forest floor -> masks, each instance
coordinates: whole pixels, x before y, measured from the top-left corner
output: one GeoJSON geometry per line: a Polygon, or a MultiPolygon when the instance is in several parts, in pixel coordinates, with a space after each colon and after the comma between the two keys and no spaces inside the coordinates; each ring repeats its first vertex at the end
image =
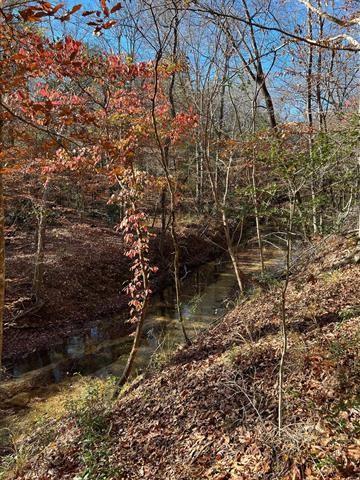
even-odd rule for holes
{"type": "MultiPolygon", "coordinates": [[[[42,297],[43,306],[32,312],[31,288],[36,248],[36,235],[33,230],[21,228],[7,230],[6,243],[6,298],[5,321],[4,360],[8,360],[60,342],[62,338],[91,328],[94,323],[119,315],[127,316],[127,298],[122,290],[128,278],[129,264],[122,250],[121,236],[105,222],[91,218],[76,221],[63,218],[61,222],[49,226],[46,236],[45,263],[45,273],[42,297]],[[25,315],[21,314],[25,311],[30,311],[25,315]]],[[[219,226],[182,223],[179,227],[179,239],[181,250],[181,266],[194,267],[200,265],[221,254],[221,247],[216,247],[216,242],[223,243],[219,226]],[[187,254],[191,249],[191,257],[187,254]]],[[[167,233],[164,244],[164,261],[160,253],[159,235],[151,243],[151,256],[154,265],[161,266],[160,273],[153,279],[153,291],[171,283],[171,271],[169,267],[173,258],[170,237],[167,233]]],[[[120,321],[118,325],[124,334],[129,332],[129,327],[120,321]]]]}
{"type": "Polygon", "coordinates": [[[243,302],[208,332],[201,333],[191,346],[177,350],[165,364],[134,380],[123,392],[115,404],[93,384],[84,398],[73,404],[69,415],[59,423],[42,423],[22,445],[32,459],[21,462],[12,478],[45,480],[80,479],[235,480],[357,479],[360,473],[359,331],[360,319],[359,287],[360,283],[359,244],[354,237],[329,237],[304,252],[291,276],[287,296],[286,316],[289,335],[289,348],[285,363],[284,398],[284,421],[280,438],[277,429],[277,381],[282,339],[279,331],[281,284],[275,281],[243,302]]]}

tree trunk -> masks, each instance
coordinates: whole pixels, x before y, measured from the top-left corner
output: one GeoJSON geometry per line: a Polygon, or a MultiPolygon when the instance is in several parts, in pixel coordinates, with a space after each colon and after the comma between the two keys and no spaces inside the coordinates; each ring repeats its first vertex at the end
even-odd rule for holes
{"type": "MultiPolygon", "coordinates": [[[[156,55],[155,70],[155,77],[154,92],[152,100],[152,119],[156,140],[160,151],[161,159],[161,165],[166,179],[170,200],[170,224],[171,234],[174,251],[174,276],[176,295],[177,310],[179,316],[179,320],[186,344],[191,344],[190,340],[186,332],[183,320],[180,303],[181,293],[181,288],[179,276],[179,249],[176,231],[176,215],[175,192],[170,175],[169,166],[169,155],[171,143],[170,138],[166,138],[164,144],[161,139],[158,128],[158,123],[156,117],[155,110],[158,91],[158,67],[163,55],[162,46],[156,55]]],[[[173,49],[172,53],[174,63],[177,59],[178,37],[179,20],[178,11],[175,3],[174,5],[175,9],[174,26],[173,25],[174,33],[173,49]]],[[[175,120],[176,114],[173,91],[175,83],[175,72],[173,72],[169,87],[168,96],[171,107],[171,116],[175,120]]],[[[154,21],[157,22],[153,12],[151,9],[154,21]]],[[[174,160],[174,167],[176,167],[175,158],[174,160]]]]}
{"type": "Polygon", "coordinates": [[[244,287],[243,282],[241,276],[241,272],[239,268],[238,268],[236,256],[231,236],[225,209],[222,209],[222,221],[227,245],[227,249],[233,266],[239,289],[242,293],[244,291],[244,287]]]}
{"type": "Polygon", "coordinates": [[[234,248],[227,217],[226,211],[226,207],[227,195],[229,184],[229,178],[231,166],[231,158],[229,161],[225,183],[225,190],[223,196],[222,203],[220,200],[218,195],[218,191],[215,185],[213,172],[211,170],[209,154],[208,150],[204,148],[205,156],[204,154],[205,165],[210,184],[216,211],[221,216],[227,247],[228,252],[233,266],[239,289],[242,293],[244,290],[244,286],[242,280],[242,273],[238,266],[234,248]]]}
{"type": "MultiPolygon", "coordinates": [[[[318,110],[319,118],[320,130],[326,132],[327,128],[326,121],[326,116],[324,110],[321,96],[322,76],[322,49],[318,46],[317,70],[316,91],[316,95],[318,110]]],[[[322,39],[323,35],[324,24],[324,20],[320,15],[318,18],[319,37],[322,39]]],[[[318,6],[321,7],[321,0],[318,0],[318,6]]]]}
{"type": "Polygon", "coordinates": [[[256,225],[256,229],[258,242],[259,253],[261,268],[261,272],[263,276],[265,272],[265,267],[263,251],[263,244],[261,232],[260,227],[260,222],[258,208],[258,204],[257,191],[256,180],[255,163],[253,163],[252,172],[252,183],[253,195],[254,209],[256,225]]]}
{"type": "Polygon", "coordinates": [[[255,80],[264,98],[271,128],[275,129],[277,125],[274,106],[270,93],[267,87],[266,78],[261,61],[261,57],[253,26],[252,26],[250,13],[247,4],[245,0],[242,0],[248,22],[249,20],[250,27],[250,35],[254,50],[256,62],[256,75],[250,70],[252,72],[252,76],[255,80]]]}
{"type": "Polygon", "coordinates": [[[141,250],[139,257],[140,262],[142,270],[143,286],[145,292],[145,296],[143,302],[140,317],[138,321],[136,329],[133,343],[132,348],[122,375],[116,386],[116,393],[119,393],[119,390],[128,380],[132,371],[133,365],[136,358],[137,354],[141,341],[142,330],[146,316],[149,300],[150,291],[149,288],[149,280],[146,267],[146,263],[142,252],[141,250]]]}
{"type": "MultiPolygon", "coordinates": [[[[312,92],[313,84],[312,78],[313,72],[313,46],[309,45],[309,51],[307,73],[306,79],[307,81],[307,113],[309,129],[309,151],[311,167],[311,172],[310,187],[311,193],[312,215],[312,219],[313,233],[316,235],[318,231],[317,224],[317,219],[316,196],[315,190],[314,167],[314,156],[313,126],[312,92]]],[[[308,8],[308,28],[309,38],[313,38],[312,21],[312,15],[310,10],[308,8]]]]}
{"type": "MultiPolygon", "coordinates": [[[[184,337],[185,343],[190,346],[191,342],[186,331],[181,309],[181,285],[179,275],[179,262],[180,256],[179,247],[176,230],[176,216],[175,187],[172,183],[169,173],[169,163],[170,139],[167,139],[164,147],[162,150],[163,160],[163,165],[167,182],[170,199],[170,228],[174,252],[173,266],[176,297],[176,303],[180,326],[184,337]]],[[[177,7],[174,1],[175,13],[173,31],[174,35],[172,55],[174,64],[177,60],[178,42],[178,30],[180,21],[177,7]]],[[[176,115],[176,110],[174,98],[175,72],[174,72],[171,77],[168,94],[171,110],[172,119],[175,119],[176,115]]],[[[174,163],[175,175],[176,173],[176,160],[174,156],[174,163]]]]}
{"type": "MultiPolygon", "coordinates": [[[[141,341],[142,328],[145,320],[150,296],[151,293],[149,281],[150,268],[147,262],[148,244],[143,237],[141,228],[137,223],[136,232],[139,248],[138,259],[141,270],[142,286],[144,294],[139,318],[137,324],[132,348],[122,375],[116,384],[115,391],[116,396],[119,392],[120,388],[127,382],[131,373],[133,366],[141,341]]],[[[133,198],[129,203],[133,212],[137,212],[137,206],[135,201],[133,198]]],[[[136,185],[136,175],[132,164],[131,167],[131,172],[133,180],[133,186],[136,185]]],[[[121,189],[123,187],[120,179],[116,177],[121,189]]],[[[125,208],[125,205],[122,200],[122,204],[125,208]]]]}
{"type": "MultiPolygon", "coordinates": [[[[0,171],[0,378],[1,380],[2,368],[3,338],[4,324],[4,317],[5,295],[5,214],[4,203],[3,180],[3,173],[4,172],[0,171]]],[[[4,149],[3,133],[4,122],[0,116],[0,143],[1,149],[4,149]]],[[[3,165],[1,161],[0,165],[0,169],[2,169],[3,165]]],[[[0,109],[0,114],[2,113],[0,109]]]]}
{"type": "Polygon", "coordinates": [[[292,229],[294,206],[295,201],[290,194],[290,199],[289,216],[287,232],[286,257],[286,276],[281,295],[281,321],[282,349],[279,367],[278,382],[278,433],[281,438],[283,423],[283,394],[284,372],[284,368],[288,345],[288,335],[286,321],[286,297],[289,281],[292,243],[292,229]]]}
{"type": "Polygon", "coordinates": [[[229,63],[231,55],[230,54],[231,49],[229,41],[227,40],[226,48],[225,52],[224,69],[221,81],[219,113],[217,129],[217,139],[215,161],[215,175],[214,177],[215,187],[218,191],[219,175],[219,157],[220,153],[221,141],[223,136],[224,120],[225,97],[226,89],[226,84],[228,76],[229,63]]]}
{"type": "MultiPolygon", "coordinates": [[[[261,273],[263,276],[265,272],[265,268],[263,252],[263,244],[261,232],[260,227],[259,210],[258,205],[257,186],[256,181],[256,153],[254,145],[252,154],[253,160],[251,177],[252,193],[256,225],[256,229],[258,242],[259,253],[261,268],[261,273]]],[[[252,131],[255,141],[256,125],[257,98],[257,93],[255,90],[253,101],[252,124],[252,131]]]]}
{"type": "Polygon", "coordinates": [[[119,393],[119,390],[128,380],[132,371],[133,367],[141,342],[141,337],[144,323],[147,311],[149,301],[149,297],[147,293],[145,300],[143,304],[141,315],[137,324],[133,343],[132,348],[122,375],[118,383],[117,384],[116,393],[119,393]]]}
{"type": "Polygon", "coordinates": [[[1,379],[2,365],[3,339],[3,327],[4,315],[5,293],[5,232],[4,209],[3,179],[3,175],[0,171],[0,377],[1,379]]]}
{"type": "Polygon", "coordinates": [[[32,289],[32,293],[37,303],[41,298],[41,291],[43,286],[44,270],[45,245],[46,239],[47,213],[47,201],[50,189],[51,181],[49,177],[45,181],[43,194],[38,215],[38,227],[37,248],[33,280],[32,289]]]}
{"type": "Polygon", "coordinates": [[[202,196],[203,194],[203,164],[202,151],[198,141],[196,143],[196,198],[196,202],[197,208],[199,212],[202,212],[203,202],[202,196]]]}
{"type": "Polygon", "coordinates": [[[160,251],[162,263],[164,260],[164,247],[166,231],[166,189],[164,186],[161,191],[160,203],[161,205],[161,228],[160,247],[160,251]]]}
{"type": "Polygon", "coordinates": [[[192,344],[188,336],[184,325],[184,321],[181,309],[181,288],[179,274],[179,248],[177,236],[176,231],[176,224],[175,211],[173,205],[174,199],[174,195],[171,190],[171,234],[173,243],[174,253],[174,262],[173,260],[174,270],[175,289],[176,297],[176,303],[179,321],[184,338],[187,345],[192,344]]]}

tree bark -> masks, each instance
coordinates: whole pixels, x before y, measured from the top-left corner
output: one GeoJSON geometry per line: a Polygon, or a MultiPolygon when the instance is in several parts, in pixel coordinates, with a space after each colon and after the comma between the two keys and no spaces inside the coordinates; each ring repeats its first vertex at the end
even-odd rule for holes
{"type": "Polygon", "coordinates": [[[196,202],[197,208],[199,212],[202,212],[203,202],[203,162],[201,146],[198,144],[201,143],[197,141],[196,144],[196,154],[195,152],[196,158],[196,202]]]}
{"type": "Polygon", "coordinates": [[[225,209],[222,209],[222,220],[227,246],[228,251],[234,270],[238,285],[241,292],[245,291],[242,279],[242,275],[240,269],[238,268],[236,256],[232,240],[228,223],[227,215],[226,214],[225,209]]]}
{"type": "Polygon", "coordinates": [[[260,263],[261,267],[261,274],[264,275],[265,271],[265,267],[263,251],[263,243],[262,236],[260,228],[260,223],[258,207],[257,188],[256,181],[255,158],[253,164],[251,178],[252,176],[252,182],[253,198],[255,218],[258,243],[260,263]]]}
{"type": "MultiPolygon", "coordinates": [[[[260,52],[258,46],[257,42],[256,37],[252,23],[250,13],[246,1],[242,0],[243,5],[245,10],[246,17],[249,23],[250,29],[250,35],[254,50],[255,57],[256,73],[255,75],[251,70],[249,66],[246,70],[250,70],[252,75],[256,82],[260,91],[261,91],[265,101],[266,108],[268,115],[271,128],[276,128],[277,124],[275,113],[274,105],[269,91],[267,86],[266,77],[263,69],[260,52]]],[[[248,62],[246,62],[246,65],[248,66],[248,62]]]]}
{"type": "MultiPolygon", "coordinates": [[[[326,132],[327,128],[326,121],[326,116],[324,110],[321,96],[322,76],[322,51],[321,47],[318,47],[317,68],[316,91],[316,96],[318,109],[320,130],[326,132]]],[[[319,36],[321,39],[323,35],[324,19],[319,16],[318,20],[319,32],[319,36]]],[[[321,0],[318,0],[318,4],[320,7],[321,0]]]]}
{"type": "Polygon", "coordinates": [[[127,382],[131,374],[136,356],[141,343],[141,337],[144,323],[146,316],[149,300],[149,281],[148,276],[146,273],[146,267],[144,258],[141,252],[140,257],[140,261],[142,268],[143,283],[145,295],[139,320],[138,321],[135,333],[133,344],[125,367],[122,375],[120,379],[117,384],[116,393],[118,393],[120,388],[127,382]]]}
{"type": "Polygon", "coordinates": [[[287,232],[286,257],[286,275],[281,294],[281,324],[282,346],[278,378],[278,433],[281,438],[283,425],[283,394],[284,372],[284,368],[288,347],[288,336],[286,320],[286,297],[289,281],[292,243],[292,228],[294,208],[294,204],[295,200],[289,195],[290,200],[288,225],[287,232]]]}
{"type": "MultiPolygon", "coordinates": [[[[310,44],[309,49],[308,62],[306,79],[307,83],[307,113],[309,129],[309,150],[311,169],[311,178],[310,182],[312,217],[312,221],[313,233],[316,235],[318,231],[317,222],[316,194],[315,191],[314,166],[314,147],[313,132],[312,132],[314,124],[313,119],[312,94],[313,84],[313,49],[314,47],[310,44]]],[[[312,21],[312,15],[310,10],[308,10],[308,29],[309,37],[312,38],[313,36],[312,21]]]]}
{"type": "Polygon", "coordinates": [[[161,259],[163,263],[164,261],[164,249],[166,230],[167,227],[166,222],[166,189],[165,187],[161,189],[160,199],[161,209],[161,230],[160,245],[160,249],[161,259]]]}
{"type": "MultiPolygon", "coordinates": [[[[1,161],[0,166],[0,377],[1,379],[2,367],[3,339],[4,323],[5,290],[5,214],[4,203],[3,180],[3,173],[2,171],[3,165],[1,161]]],[[[1,150],[4,149],[4,143],[3,139],[4,135],[3,129],[5,124],[0,116],[0,142],[1,150]]],[[[2,113],[0,106],[0,114],[2,113]]]]}
{"type": "MultiPolygon", "coordinates": [[[[257,188],[256,179],[256,156],[255,145],[253,148],[253,160],[251,176],[252,195],[253,199],[254,211],[255,216],[256,228],[258,243],[260,261],[261,269],[261,273],[263,276],[265,272],[265,268],[263,252],[263,242],[260,228],[260,224],[258,202],[257,188]]],[[[253,98],[252,127],[252,132],[255,140],[256,126],[257,94],[256,90],[253,98]]]]}
{"type": "Polygon", "coordinates": [[[5,302],[5,232],[4,209],[3,179],[2,171],[0,174],[0,377],[1,379],[2,363],[3,341],[4,308],[5,302]]]}
{"type": "Polygon", "coordinates": [[[33,280],[32,289],[32,293],[36,301],[39,302],[41,298],[41,291],[43,286],[44,270],[45,245],[46,239],[47,213],[47,202],[50,189],[51,181],[49,177],[47,177],[44,184],[43,196],[41,201],[39,210],[38,215],[38,226],[37,247],[33,280]]]}
{"type": "Polygon", "coordinates": [[[221,145],[221,141],[223,137],[224,119],[225,98],[226,88],[226,84],[228,76],[229,63],[230,59],[230,48],[229,39],[227,41],[225,52],[224,68],[222,77],[221,81],[220,96],[219,112],[217,130],[217,141],[216,145],[215,166],[215,174],[214,178],[215,186],[216,190],[218,190],[219,177],[219,158],[221,145]]]}
{"type": "MultiPolygon", "coordinates": [[[[160,153],[160,163],[164,173],[167,184],[170,201],[170,228],[174,252],[173,267],[177,309],[179,320],[185,343],[189,345],[191,343],[185,328],[182,314],[180,301],[181,297],[181,287],[179,275],[179,248],[176,230],[176,206],[174,186],[172,182],[169,169],[170,167],[169,157],[171,141],[168,137],[162,142],[159,132],[155,110],[158,92],[158,67],[163,55],[162,45],[158,23],[153,7],[149,6],[157,31],[159,44],[159,48],[156,58],[154,72],[155,70],[154,91],[152,101],[152,107],[151,111],[152,119],[156,141],[158,145],[160,153]]],[[[178,30],[180,21],[176,2],[172,2],[175,10],[173,29],[174,34],[173,41],[173,48],[172,53],[174,63],[177,59],[178,39],[178,30]]],[[[173,91],[175,83],[175,72],[172,72],[171,79],[169,86],[168,96],[171,108],[171,115],[173,119],[176,117],[176,109],[174,99],[173,91]]],[[[175,159],[174,166],[176,167],[175,159]]]]}

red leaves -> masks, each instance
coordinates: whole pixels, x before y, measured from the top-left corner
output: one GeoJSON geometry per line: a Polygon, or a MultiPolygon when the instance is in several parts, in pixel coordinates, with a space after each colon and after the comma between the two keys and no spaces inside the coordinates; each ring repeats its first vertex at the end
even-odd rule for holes
{"type": "Polygon", "coordinates": [[[108,29],[110,28],[117,23],[116,20],[111,20],[107,22],[102,25],[103,30],[104,29],[108,29]]]}
{"type": "MultiPolygon", "coordinates": [[[[19,13],[23,21],[28,22],[35,22],[39,21],[44,17],[48,16],[49,17],[55,16],[55,15],[60,9],[64,7],[64,3],[60,3],[53,7],[49,2],[38,2],[38,5],[35,5],[19,10],[19,13]]],[[[64,15],[58,18],[62,21],[69,19],[71,14],[75,13],[77,11],[81,8],[81,5],[76,5],[64,15]]]]}
{"type": "Polygon", "coordinates": [[[193,127],[197,124],[198,119],[197,115],[190,111],[189,113],[182,112],[178,113],[172,123],[172,130],[170,134],[171,139],[173,143],[176,142],[185,135],[192,131],[193,127]]]}
{"type": "Polygon", "coordinates": [[[123,187],[122,196],[128,202],[132,202],[134,206],[127,210],[124,218],[119,228],[122,230],[124,242],[126,248],[125,255],[133,261],[130,270],[132,273],[132,278],[124,290],[130,297],[129,305],[131,317],[130,321],[133,323],[137,322],[145,307],[151,292],[148,286],[150,274],[157,272],[157,267],[150,266],[148,257],[149,249],[149,242],[151,235],[148,230],[146,223],[146,217],[144,212],[134,211],[135,205],[132,200],[134,191],[139,192],[141,186],[137,185],[137,182],[142,182],[143,176],[134,176],[132,169],[124,170],[120,182],[123,187]]]}
{"type": "Polygon", "coordinates": [[[54,17],[62,22],[69,20],[71,16],[82,8],[82,4],[78,4],[74,5],[71,9],[66,11],[63,15],[56,17],[54,16],[66,5],[63,3],[59,3],[53,7],[49,2],[44,2],[40,1],[37,6],[35,5],[19,10],[19,13],[23,21],[28,22],[36,22],[40,21],[44,17],[54,17]]]}
{"type": "Polygon", "coordinates": [[[101,0],[101,6],[104,14],[108,17],[109,15],[109,10],[106,4],[106,0],[101,0]]]}
{"type": "MultiPolygon", "coordinates": [[[[19,15],[24,22],[36,22],[41,21],[42,18],[47,17],[53,17],[62,22],[68,21],[74,13],[78,12],[82,8],[82,4],[76,4],[70,9],[65,11],[62,15],[55,17],[55,16],[65,5],[64,3],[60,3],[52,7],[51,2],[39,1],[36,5],[32,5],[28,7],[19,10],[19,15]]],[[[116,24],[116,20],[105,20],[102,16],[108,19],[111,14],[116,12],[122,8],[121,3],[117,3],[110,9],[107,4],[107,0],[101,0],[101,10],[86,10],[81,14],[85,17],[95,15],[95,18],[87,24],[95,27],[93,33],[100,34],[103,29],[108,29],[116,24]]],[[[9,21],[13,18],[13,14],[6,14],[7,21],[9,21]]]]}
{"type": "MultiPolygon", "coordinates": [[[[100,53],[89,53],[82,43],[68,37],[61,41],[52,43],[40,36],[28,31],[18,43],[19,47],[8,55],[9,64],[4,71],[10,73],[11,81],[3,87],[15,110],[34,125],[42,128],[45,138],[48,131],[54,143],[44,140],[34,158],[41,159],[41,168],[48,173],[70,171],[105,176],[113,180],[115,175],[122,180],[122,189],[119,195],[125,205],[143,199],[148,190],[149,180],[147,174],[136,170],[136,162],[145,144],[147,149],[154,131],[149,106],[153,93],[154,64],[150,62],[135,63],[131,60],[125,61],[122,57],[100,53]],[[65,145],[61,149],[58,144],[58,137],[65,145]],[[29,80],[33,82],[29,92],[29,80]],[[13,70],[17,76],[11,77],[13,70]],[[106,95],[104,86],[106,80],[106,95]]],[[[127,257],[131,260],[132,279],[126,290],[130,297],[133,319],[137,319],[151,292],[148,287],[148,277],[158,269],[149,264],[149,242],[152,234],[148,231],[145,214],[133,207],[127,213],[121,225],[127,257]]],[[[173,129],[178,136],[190,126],[192,119],[191,114],[177,116],[177,131],[169,120],[169,108],[165,96],[161,96],[161,83],[159,83],[159,107],[156,114],[164,126],[164,135],[169,138],[173,129]]],[[[41,15],[53,15],[63,7],[62,3],[51,9],[45,1],[40,10],[30,9],[21,11],[24,19],[37,18],[41,15]]],[[[103,20],[97,10],[95,20],[88,18],[97,31],[111,28],[116,22],[111,19],[103,20]]],[[[77,4],[57,18],[63,21],[81,9],[81,5],[77,4]]],[[[122,6],[118,2],[110,12],[118,11],[122,6]]],[[[84,11],[83,16],[90,16],[92,12],[84,11]]]]}
{"type": "Polygon", "coordinates": [[[75,5],[72,9],[71,9],[69,13],[70,13],[70,15],[76,12],[82,8],[82,5],[80,4],[75,5]]]}
{"type": "Polygon", "coordinates": [[[36,22],[40,20],[43,16],[47,16],[49,14],[46,12],[38,11],[37,12],[35,7],[30,7],[28,8],[20,11],[20,15],[24,21],[29,22],[36,22]]]}
{"type": "Polygon", "coordinates": [[[111,14],[114,13],[122,8],[122,4],[121,3],[117,3],[116,5],[111,8],[110,12],[111,14]]]}
{"type": "Polygon", "coordinates": [[[111,14],[117,11],[122,8],[121,4],[119,3],[113,6],[110,11],[106,0],[101,0],[100,5],[101,3],[101,10],[88,10],[83,12],[82,14],[84,17],[93,16],[93,18],[86,24],[93,27],[94,27],[94,35],[101,35],[102,30],[108,30],[118,22],[115,20],[107,20],[111,14]]]}
{"type": "Polygon", "coordinates": [[[64,8],[64,4],[62,3],[61,3],[57,5],[53,8],[52,13],[53,15],[59,11],[63,6],[64,8]]]}

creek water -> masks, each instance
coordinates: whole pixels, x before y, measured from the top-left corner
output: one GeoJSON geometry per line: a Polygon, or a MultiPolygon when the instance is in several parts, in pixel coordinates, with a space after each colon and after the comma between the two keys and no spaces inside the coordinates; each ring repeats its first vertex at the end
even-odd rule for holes
{"type": "MultiPolygon", "coordinates": [[[[121,375],[134,339],[130,336],[121,336],[114,325],[122,319],[114,318],[109,321],[105,321],[92,327],[83,335],[70,336],[60,343],[49,348],[33,352],[7,366],[11,379],[0,384],[0,390],[7,393],[8,398],[21,392],[31,392],[38,397],[40,388],[42,397],[52,386],[63,382],[75,373],[104,377],[112,375],[121,375]]],[[[187,332],[190,338],[194,338],[197,333],[207,328],[234,305],[233,300],[236,289],[236,279],[230,262],[225,259],[221,259],[209,263],[192,272],[188,270],[182,280],[182,289],[181,308],[187,332]]],[[[169,287],[153,297],[146,319],[141,346],[135,364],[135,371],[139,372],[153,362],[173,351],[178,345],[183,344],[183,337],[179,325],[175,302],[175,293],[173,288],[169,287]]],[[[249,247],[237,253],[239,266],[244,273],[255,273],[260,271],[258,251],[255,247],[249,247]]],[[[274,269],[282,263],[283,254],[280,249],[273,247],[264,249],[266,268],[274,269]]]]}

